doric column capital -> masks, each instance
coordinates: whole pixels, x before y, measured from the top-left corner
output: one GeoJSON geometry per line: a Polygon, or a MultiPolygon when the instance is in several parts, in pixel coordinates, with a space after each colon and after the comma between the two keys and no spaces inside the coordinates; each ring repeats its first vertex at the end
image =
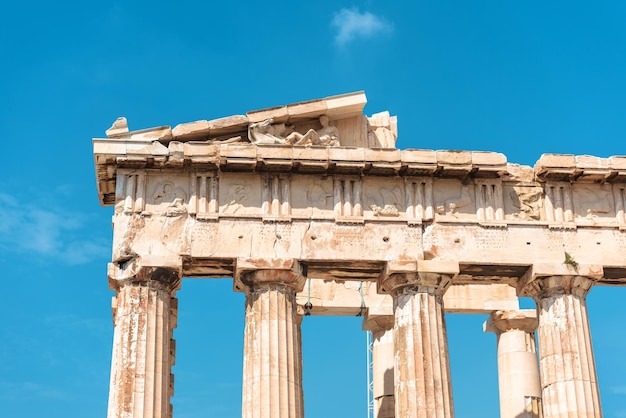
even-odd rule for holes
{"type": "Polygon", "coordinates": [[[417,260],[413,261],[401,261],[387,262],[385,269],[378,282],[378,288],[381,293],[389,293],[393,295],[409,292],[419,291],[443,295],[451,284],[453,279],[459,272],[459,267],[458,262],[439,260],[417,260]]]}
{"type": "Polygon", "coordinates": [[[493,332],[497,334],[513,330],[517,330],[531,333],[535,331],[538,325],[536,309],[527,309],[525,310],[503,311],[496,311],[492,312],[487,320],[483,325],[484,332],[493,332]]]}
{"type": "Polygon", "coordinates": [[[292,289],[296,292],[301,291],[304,287],[306,279],[302,265],[297,260],[291,259],[259,259],[239,258],[237,262],[235,273],[234,289],[238,291],[251,292],[257,290],[279,287],[283,287],[292,289]]]}
{"type": "Polygon", "coordinates": [[[371,316],[369,315],[364,318],[362,325],[362,329],[369,331],[375,334],[379,332],[386,331],[390,330],[394,328],[394,319],[393,315],[383,315],[371,316]]]}
{"type": "Polygon", "coordinates": [[[570,294],[582,297],[584,298],[593,285],[595,281],[603,277],[603,269],[602,265],[593,264],[539,263],[532,266],[524,277],[520,280],[518,291],[521,296],[529,296],[537,300],[546,298],[562,294],[570,294]]]}
{"type": "Polygon", "coordinates": [[[123,263],[108,263],[108,271],[109,285],[111,289],[116,290],[130,283],[141,284],[149,286],[154,286],[172,291],[177,289],[180,285],[182,273],[182,267],[171,263],[163,263],[163,265],[153,262],[141,258],[137,258],[123,263]]]}

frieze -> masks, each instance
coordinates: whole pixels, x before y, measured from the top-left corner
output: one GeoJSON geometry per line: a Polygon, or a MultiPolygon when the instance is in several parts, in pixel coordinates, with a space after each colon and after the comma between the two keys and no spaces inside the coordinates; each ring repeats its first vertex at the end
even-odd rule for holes
{"type": "Polygon", "coordinates": [[[385,181],[378,179],[367,179],[364,183],[364,198],[365,202],[364,207],[366,215],[377,217],[400,217],[400,213],[405,214],[405,209],[404,204],[405,200],[403,184],[399,181],[385,181]]]}
{"type": "Polygon", "coordinates": [[[424,222],[476,222],[482,225],[503,227],[511,223],[542,223],[551,228],[566,229],[594,226],[618,227],[626,231],[626,183],[577,183],[554,181],[543,183],[496,178],[484,178],[463,180],[422,177],[347,175],[321,176],[317,174],[225,172],[219,170],[187,171],[181,167],[180,171],[144,170],[119,169],[115,191],[115,215],[126,215],[183,217],[190,216],[200,221],[217,221],[221,216],[258,218],[268,222],[290,222],[294,219],[326,219],[345,224],[361,224],[372,221],[393,222],[404,222],[409,225],[418,225],[424,222]]]}
{"type": "Polygon", "coordinates": [[[620,229],[626,228],[626,217],[625,213],[626,201],[626,186],[623,184],[613,184],[613,193],[615,204],[616,219],[619,225],[620,229]]]}
{"type": "Polygon", "coordinates": [[[424,221],[430,221],[434,219],[434,209],[433,182],[432,178],[425,177],[423,178],[416,178],[406,177],[405,182],[406,210],[407,220],[409,224],[414,223],[418,224],[424,221]]]}
{"type": "Polygon", "coordinates": [[[362,195],[362,186],[360,177],[352,176],[335,176],[333,184],[334,210],[336,219],[340,221],[353,222],[359,222],[363,216],[362,195]]]}
{"type": "Polygon", "coordinates": [[[610,186],[601,184],[597,185],[578,185],[573,188],[574,217],[576,222],[583,223],[594,224],[607,221],[614,223],[616,219],[614,207],[613,192],[610,186]]]}
{"type": "Polygon", "coordinates": [[[474,185],[470,183],[466,183],[456,180],[437,180],[434,184],[434,191],[436,212],[439,216],[443,217],[459,219],[475,219],[476,215],[475,192],[474,185]]]}
{"type": "Polygon", "coordinates": [[[219,178],[219,210],[220,216],[261,216],[262,212],[261,208],[262,202],[262,179],[258,176],[247,173],[222,173],[219,178]]]}
{"type": "Polygon", "coordinates": [[[541,212],[543,205],[543,188],[538,185],[531,185],[523,184],[521,185],[504,186],[504,194],[509,198],[504,200],[505,206],[505,213],[509,215],[513,219],[527,221],[537,221],[541,220],[541,212]]]}
{"type": "Polygon", "coordinates": [[[218,210],[219,184],[217,171],[191,173],[190,180],[190,189],[189,212],[191,215],[195,215],[198,220],[216,219],[218,216],[218,210]]]}
{"type": "Polygon", "coordinates": [[[325,218],[329,219],[334,217],[333,179],[331,177],[313,176],[291,175],[291,213],[294,218],[316,219],[325,218]]]}
{"type": "Polygon", "coordinates": [[[289,175],[281,174],[268,174],[263,175],[262,184],[262,203],[261,207],[263,216],[265,220],[281,220],[285,221],[290,219],[291,211],[291,180],[289,175]]]}

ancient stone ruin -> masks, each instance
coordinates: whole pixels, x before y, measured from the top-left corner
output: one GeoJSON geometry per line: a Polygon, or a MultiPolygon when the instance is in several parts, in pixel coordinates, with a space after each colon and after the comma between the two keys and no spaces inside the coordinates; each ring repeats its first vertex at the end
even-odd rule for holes
{"type": "Polygon", "coordinates": [[[100,204],[114,207],[113,258],[107,270],[113,297],[114,335],[108,418],[172,417],[174,343],[178,301],[174,296],[183,278],[233,278],[234,291],[246,293],[242,416],[248,418],[302,418],[303,406],[300,324],[303,315],[364,315],[363,328],[372,332],[375,417],[450,417],[454,415],[444,311],[491,314],[484,331],[497,333],[501,417],[602,417],[585,297],[594,285],[622,285],[626,280],[626,157],[599,158],[590,156],[544,155],[531,167],[508,163],[504,154],[485,152],[396,149],[397,119],[386,112],[364,117],[365,94],[359,92],[214,119],[130,132],[125,118],[119,118],[107,132],[107,138],[93,140],[100,204]],[[519,310],[518,296],[531,296],[538,310],[519,310]]]}

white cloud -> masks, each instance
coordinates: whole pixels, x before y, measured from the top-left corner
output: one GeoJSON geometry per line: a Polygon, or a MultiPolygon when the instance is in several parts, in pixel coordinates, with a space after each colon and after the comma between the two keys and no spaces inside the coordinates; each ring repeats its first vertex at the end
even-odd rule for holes
{"type": "Polygon", "coordinates": [[[340,47],[357,38],[368,38],[378,34],[391,32],[393,29],[393,24],[387,21],[384,17],[380,17],[368,12],[361,13],[357,8],[348,9],[344,8],[335,13],[331,25],[337,29],[337,33],[335,36],[335,41],[340,47]]]}
{"type": "Polygon", "coordinates": [[[99,256],[108,256],[111,247],[104,240],[92,237],[93,231],[89,230],[89,220],[87,215],[65,207],[24,202],[13,196],[0,193],[0,248],[5,254],[9,253],[28,254],[35,256],[54,257],[66,264],[73,265],[86,263],[99,256]]]}

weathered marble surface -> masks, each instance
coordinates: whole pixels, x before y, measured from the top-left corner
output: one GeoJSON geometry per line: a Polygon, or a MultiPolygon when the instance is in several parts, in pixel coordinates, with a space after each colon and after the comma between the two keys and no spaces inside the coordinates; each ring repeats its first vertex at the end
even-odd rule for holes
{"type": "MultiPolygon", "coordinates": [[[[504,155],[492,152],[396,149],[397,119],[385,112],[364,116],[365,94],[358,92],[216,119],[131,131],[125,118],[117,119],[104,138],[93,140],[99,203],[113,207],[113,248],[108,280],[116,293],[115,334],[109,417],[169,416],[170,370],[174,360],[175,293],[181,277],[234,277],[234,290],[246,292],[248,300],[244,408],[245,416],[302,416],[300,341],[297,314],[364,315],[366,328],[379,318],[394,318],[393,339],[378,330],[378,353],[394,351],[394,396],[384,383],[376,388],[380,416],[454,416],[443,311],[468,313],[518,310],[517,295],[533,296],[538,303],[538,336],[544,416],[601,416],[584,295],[595,285],[623,285],[626,281],[626,158],[544,154],[533,167],[509,163],[504,155]],[[258,338],[269,335],[276,344],[260,347],[258,338]],[[262,125],[264,140],[256,140],[252,131],[262,125]],[[272,379],[269,393],[259,382],[268,376],[272,379]],[[294,283],[276,279],[286,274],[298,278],[294,283]],[[278,364],[270,359],[285,355],[292,360],[278,364]],[[276,402],[273,393],[288,393],[276,402]],[[268,312],[280,312],[279,320],[268,312]]],[[[516,334],[499,330],[502,349],[517,345],[516,334]]],[[[529,394],[531,413],[537,413],[541,401],[529,394]]],[[[379,382],[389,382],[383,364],[379,382]]]]}

